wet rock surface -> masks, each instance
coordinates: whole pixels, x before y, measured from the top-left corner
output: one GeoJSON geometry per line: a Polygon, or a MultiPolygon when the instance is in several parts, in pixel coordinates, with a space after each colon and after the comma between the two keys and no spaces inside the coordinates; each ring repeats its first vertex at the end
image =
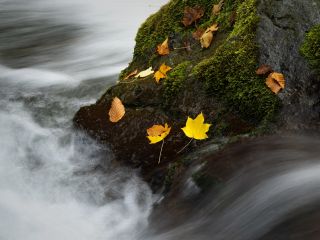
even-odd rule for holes
{"type": "Polygon", "coordinates": [[[271,0],[260,0],[258,9],[260,20],[257,32],[257,39],[260,49],[260,64],[269,64],[275,71],[282,72],[286,78],[286,89],[279,95],[283,104],[281,113],[282,127],[288,129],[305,129],[320,128],[320,80],[316,73],[310,69],[306,60],[300,53],[301,46],[305,38],[305,34],[315,25],[320,23],[320,0],[303,1],[295,0],[285,0],[281,1],[271,0]]]}
{"type": "MultiPolygon", "coordinates": [[[[206,121],[213,124],[210,130],[211,142],[194,141],[185,153],[187,153],[204,145],[215,146],[221,137],[225,137],[227,141],[234,141],[233,137],[248,133],[255,134],[257,125],[243,118],[235,111],[231,111],[221,100],[216,98],[214,94],[207,93],[205,84],[196,77],[189,71],[184,77],[184,83],[169,96],[170,104],[167,104],[168,97],[165,84],[156,84],[152,77],[142,79],[134,79],[127,82],[120,82],[108,90],[95,104],[81,108],[77,113],[74,119],[75,126],[87,132],[93,137],[112,149],[117,160],[140,169],[143,177],[151,186],[154,191],[170,191],[168,186],[183,187],[174,181],[181,181],[191,164],[200,165],[203,153],[199,152],[198,156],[189,161],[183,157],[189,154],[181,155],[176,153],[190,140],[183,135],[180,129],[185,123],[187,116],[195,117],[200,112],[204,113],[206,121]],[[166,138],[161,163],[158,165],[158,160],[161,144],[149,145],[146,136],[146,129],[155,124],[163,124],[168,123],[173,129],[170,135],[166,138]],[[122,120],[116,124],[109,122],[108,113],[112,99],[117,96],[121,99],[126,108],[126,114],[122,120]]],[[[304,2],[297,0],[278,1],[274,0],[262,0],[257,2],[259,21],[256,38],[259,46],[259,60],[256,65],[265,64],[271,65],[274,70],[284,74],[286,78],[286,88],[279,96],[282,106],[276,125],[280,131],[294,130],[319,129],[320,95],[320,81],[315,72],[310,69],[307,62],[300,54],[299,50],[307,32],[312,26],[320,22],[320,2],[315,0],[304,2]]],[[[192,53],[183,52],[188,61],[198,61],[203,57],[207,58],[216,51],[215,42],[207,55],[202,53],[200,46],[193,46],[193,52],[201,53],[192,57],[192,53]]],[[[177,64],[181,62],[179,54],[175,51],[172,57],[168,56],[164,58],[167,63],[177,64]]],[[[210,188],[211,180],[208,182],[201,174],[193,177],[205,188],[210,188]]],[[[273,130],[274,125],[266,123],[264,127],[273,130]]],[[[218,35],[218,42],[223,42],[226,38],[218,35]]],[[[155,62],[155,68],[162,63],[158,58],[155,62]]],[[[223,167],[229,167],[227,162],[225,166],[216,168],[224,172],[223,167]]],[[[210,167],[205,175],[209,175],[214,167],[210,167]]],[[[179,34],[175,34],[175,39],[179,39],[179,34]]],[[[188,40],[188,36],[184,36],[184,41],[188,40]]],[[[233,38],[229,41],[237,41],[233,38]]]]}

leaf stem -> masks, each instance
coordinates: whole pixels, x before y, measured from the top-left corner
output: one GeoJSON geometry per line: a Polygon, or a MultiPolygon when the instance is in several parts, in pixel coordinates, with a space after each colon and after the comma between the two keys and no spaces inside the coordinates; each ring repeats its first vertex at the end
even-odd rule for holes
{"type": "Polygon", "coordinates": [[[187,148],[191,143],[193,140],[193,138],[191,138],[191,139],[182,149],[177,152],[178,155],[180,153],[187,148]]]}
{"type": "Polygon", "coordinates": [[[160,164],[162,153],[163,148],[164,144],[164,140],[163,138],[162,143],[159,155],[158,164],[160,164]]]}

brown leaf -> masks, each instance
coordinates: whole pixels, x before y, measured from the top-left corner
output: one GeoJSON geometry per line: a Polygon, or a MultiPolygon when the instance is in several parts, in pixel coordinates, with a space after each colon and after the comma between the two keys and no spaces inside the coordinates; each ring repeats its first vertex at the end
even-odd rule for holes
{"type": "Polygon", "coordinates": [[[200,40],[201,36],[204,34],[205,30],[200,28],[199,28],[194,32],[192,34],[193,38],[197,40],[200,40]]]}
{"type": "Polygon", "coordinates": [[[229,20],[230,26],[233,26],[234,25],[236,21],[237,13],[236,11],[233,11],[230,16],[229,20]]]}
{"type": "Polygon", "coordinates": [[[273,92],[277,94],[280,90],[284,89],[285,85],[285,79],[283,74],[275,72],[272,73],[271,72],[266,80],[266,84],[273,92]]]}
{"type": "Polygon", "coordinates": [[[273,70],[271,66],[265,64],[261,65],[256,71],[256,74],[259,75],[263,75],[268,74],[272,72],[273,72],[273,70]]]}
{"type": "Polygon", "coordinates": [[[138,74],[138,69],[136,69],[136,70],[128,74],[124,79],[124,80],[128,80],[129,78],[133,77],[138,74]]]}
{"type": "Polygon", "coordinates": [[[204,11],[202,7],[196,6],[193,8],[187,6],[184,11],[184,14],[182,22],[183,23],[185,27],[189,26],[195,22],[199,19],[203,17],[204,13],[204,11]]]}
{"type": "Polygon", "coordinates": [[[112,102],[111,105],[111,107],[109,111],[109,118],[111,122],[115,123],[122,119],[125,114],[125,108],[121,101],[118,97],[115,97],[112,102]]]}
{"type": "Polygon", "coordinates": [[[164,56],[164,55],[168,55],[170,52],[169,46],[168,44],[169,40],[167,37],[166,39],[163,43],[158,45],[157,48],[157,50],[158,54],[164,56]]]}
{"type": "Polygon", "coordinates": [[[213,16],[214,15],[219,15],[220,12],[223,6],[224,2],[224,0],[221,0],[219,3],[214,5],[212,9],[213,16]]]}

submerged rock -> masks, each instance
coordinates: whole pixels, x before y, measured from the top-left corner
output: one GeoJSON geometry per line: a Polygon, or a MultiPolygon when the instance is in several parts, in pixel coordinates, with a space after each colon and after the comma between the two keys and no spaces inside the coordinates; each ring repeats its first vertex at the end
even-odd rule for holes
{"type": "MultiPolygon", "coordinates": [[[[319,2],[314,0],[303,3],[297,0],[287,0],[282,2],[270,0],[239,0],[235,1],[227,0],[219,16],[211,16],[211,9],[216,0],[186,1],[173,0],[152,16],[141,27],[137,35],[133,60],[120,76],[119,83],[108,90],[95,104],[81,108],[77,113],[74,119],[75,126],[85,131],[103,143],[111,147],[117,159],[134,167],[141,167],[141,173],[156,191],[176,177],[175,171],[185,172],[189,165],[181,166],[178,161],[184,161],[182,155],[177,153],[189,140],[180,129],[185,123],[188,116],[193,117],[203,111],[206,121],[212,123],[209,134],[213,144],[223,137],[227,139],[243,134],[265,134],[279,129],[318,128],[319,116],[318,106],[319,102],[319,82],[315,73],[311,71],[306,60],[300,55],[299,50],[304,39],[306,31],[319,21],[319,2]],[[219,30],[210,49],[203,50],[198,42],[192,36],[195,26],[185,28],[181,22],[184,7],[197,5],[206,10],[204,16],[197,24],[198,28],[206,28],[215,22],[219,22],[219,30]],[[255,70],[262,64],[269,64],[274,70],[286,74],[287,87],[279,96],[272,93],[265,85],[265,77],[257,76],[255,70]],[[161,162],[158,166],[158,157],[161,144],[150,145],[146,137],[146,129],[155,124],[163,124],[167,123],[174,129],[166,139],[161,162]],[[163,62],[173,68],[166,79],[157,84],[152,76],[142,79],[124,80],[125,76],[136,69],[142,70],[151,66],[156,70],[163,62]],[[120,97],[126,108],[126,116],[117,124],[109,122],[108,113],[113,97],[120,97]],[[168,37],[171,50],[169,56],[159,56],[154,49],[168,37]]],[[[208,143],[204,141],[194,141],[187,151],[208,143]]]]}

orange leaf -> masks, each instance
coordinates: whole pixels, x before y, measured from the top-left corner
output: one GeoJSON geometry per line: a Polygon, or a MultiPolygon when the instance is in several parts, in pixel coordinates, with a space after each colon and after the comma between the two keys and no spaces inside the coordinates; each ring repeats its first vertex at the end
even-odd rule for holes
{"type": "Polygon", "coordinates": [[[273,70],[271,66],[265,64],[261,65],[256,71],[257,76],[258,75],[262,75],[269,74],[271,72],[273,72],[273,70]]]}
{"type": "Polygon", "coordinates": [[[164,126],[160,125],[153,125],[152,127],[147,129],[147,134],[150,136],[158,136],[162,134],[162,133],[166,131],[164,126]]]}
{"type": "Polygon", "coordinates": [[[163,43],[158,45],[157,48],[157,50],[158,54],[164,56],[164,55],[168,55],[170,52],[169,46],[168,44],[169,40],[167,37],[166,39],[163,43]]]}
{"type": "Polygon", "coordinates": [[[124,79],[124,80],[128,80],[129,78],[133,77],[138,74],[138,69],[136,69],[136,70],[128,74],[124,79]]]}
{"type": "Polygon", "coordinates": [[[280,90],[284,89],[285,85],[285,79],[283,74],[275,72],[272,73],[271,72],[266,80],[266,84],[276,95],[280,90]]]}
{"type": "Polygon", "coordinates": [[[125,108],[121,101],[118,97],[115,97],[112,102],[111,107],[109,111],[109,117],[110,121],[115,123],[122,119],[125,114],[125,108]]]}
{"type": "Polygon", "coordinates": [[[166,73],[172,69],[172,68],[168,66],[163,63],[160,67],[159,69],[154,75],[155,78],[157,83],[159,83],[160,79],[166,78],[167,77],[166,73]]]}
{"type": "MultiPolygon", "coordinates": [[[[163,140],[169,134],[171,129],[168,125],[167,122],[164,126],[160,125],[153,125],[151,128],[147,129],[148,136],[146,137],[150,140],[150,144],[154,144],[159,142],[163,140]]],[[[159,160],[160,162],[160,158],[159,156],[159,160]]]]}
{"type": "Polygon", "coordinates": [[[219,15],[220,12],[223,6],[224,2],[224,0],[221,0],[219,3],[214,5],[212,9],[213,16],[214,15],[219,15]]]}
{"type": "Polygon", "coordinates": [[[196,6],[193,8],[187,6],[184,11],[184,14],[182,22],[183,23],[185,27],[189,26],[193,23],[197,21],[199,19],[203,17],[204,13],[204,12],[203,8],[199,7],[200,6],[196,6]]]}

